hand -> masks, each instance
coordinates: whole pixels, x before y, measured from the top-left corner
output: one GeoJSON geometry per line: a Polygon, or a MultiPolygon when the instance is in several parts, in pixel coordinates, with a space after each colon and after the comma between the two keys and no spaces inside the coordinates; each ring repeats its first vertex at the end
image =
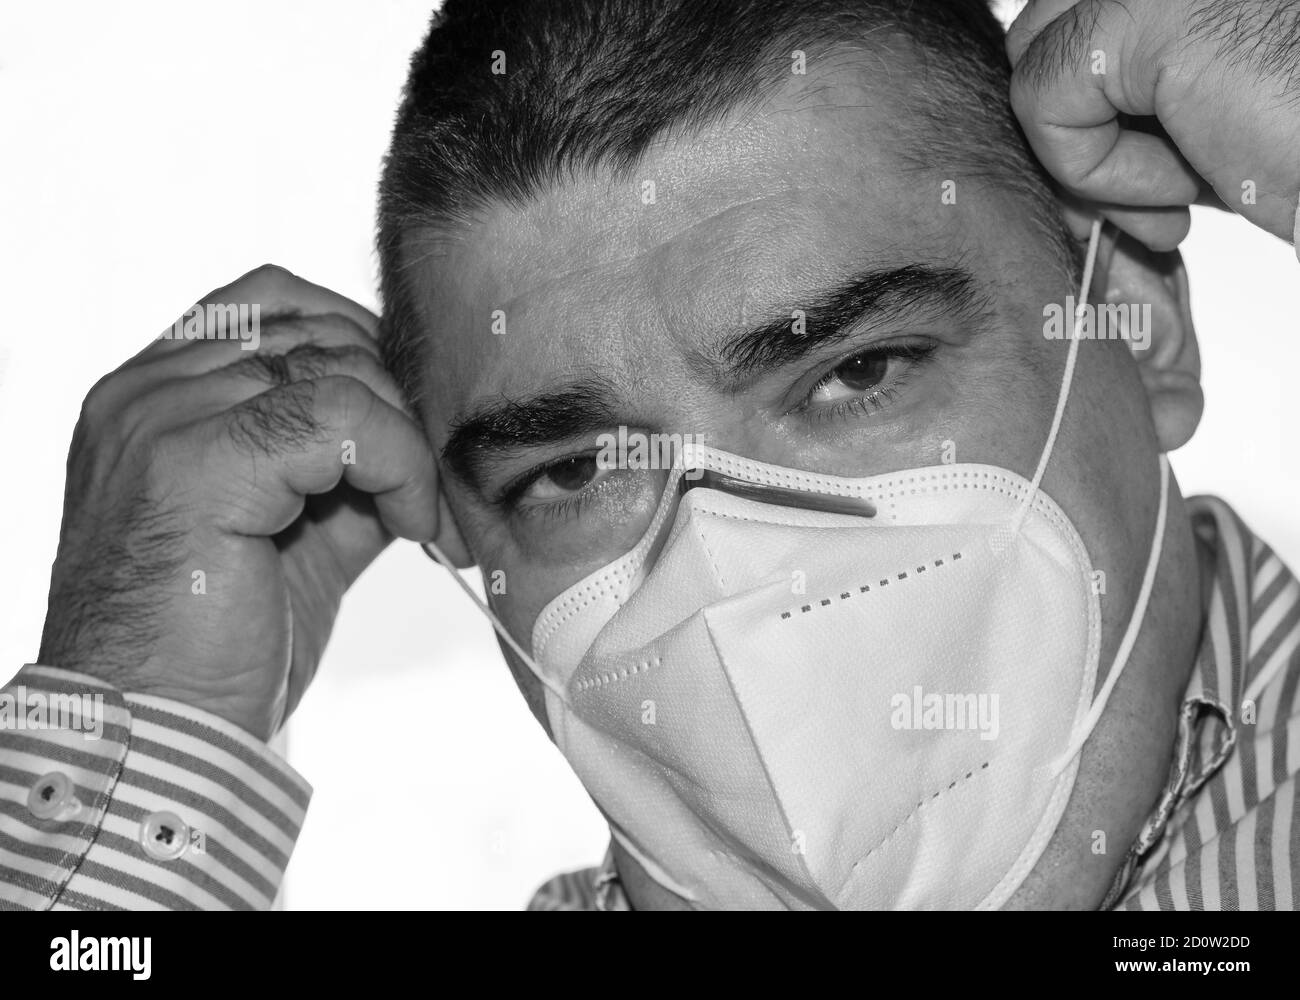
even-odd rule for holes
{"type": "Polygon", "coordinates": [[[1081,199],[1066,210],[1074,234],[1085,239],[1090,218],[1097,211],[1156,251],[1173,249],[1188,233],[1190,203],[1209,203],[1232,209],[1277,236],[1292,240],[1300,185],[1300,0],[1031,0],[1007,34],[1007,48],[1014,70],[1010,101],[1038,158],[1069,194],[1081,199]]]}
{"type": "Polygon", "coordinates": [[[212,712],[267,740],[292,711],[315,672],[344,591],[395,535],[426,542],[452,523],[440,501],[434,455],[378,356],[375,315],[343,297],[268,265],[211,294],[201,303],[259,305],[261,342],[251,351],[238,339],[159,339],[90,390],[69,453],[64,514],[39,662],[105,678],[126,691],[169,697],[212,712]]]}

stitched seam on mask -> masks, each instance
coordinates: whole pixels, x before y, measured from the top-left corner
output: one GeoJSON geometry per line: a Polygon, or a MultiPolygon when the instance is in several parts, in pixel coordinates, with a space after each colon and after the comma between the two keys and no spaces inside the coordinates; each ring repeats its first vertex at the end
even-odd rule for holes
{"type": "Polygon", "coordinates": [[[604,587],[611,584],[621,586],[631,581],[635,572],[639,572],[644,562],[643,548],[648,549],[647,541],[653,535],[657,537],[666,527],[666,490],[644,537],[630,550],[614,562],[617,568],[592,583],[586,584],[563,601],[550,615],[550,621],[545,624],[536,642],[536,654],[540,656],[559,627],[602,595],[609,593],[604,587]],[[593,585],[600,588],[597,593],[592,593],[593,585]]]}
{"type": "Polygon", "coordinates": [[[719,586],[725,591],[727,585],[702,529],[698,531],[700,543],[712,567],[719,586]]]}
{"type": "MultiPolygon", "coordinates": [[[[1003,485],[1001,492],[1021,499],[1026,491],[1024,485],[1003,474],[988,470],[932,473],[924,475],[900,475],[877,485],[868,491],[853,490],[826,482],[842,477],[820,474],[789,472],[777,474],[765,471],[749,460],[713,456],[710,465],[722,467],[720,471],[746,476],[751,480],[778,484],[803,483],[818,485],[838,496],[862,497],[871,500],[914,494],[918,491],[912,484],[931,484],[946,481],[990,480],[1003,485]]],[[[973,488],[988,489],[988,485],[954,481],[954,486],[943,485],[942,489],[957,488],[973,488]]]]}
{"type": "MultiPolygon", "coordinates": [[[[819,491],[829,492],[837,496],[860,497],[874,500],[881,496],[891,497],[916,490],[901,491],[902,486],[918,483],[927,483],[951,479],[990,479],[1016,487],[1015,481],[1006,475],[987,470],[931,473],[924,475],[898,475],[875,486],[868,492],[853,489],[832,481],[845,478],[828,474],[806,473],[795,471],[770,472],[751,460],[712,455],[709,464],[728,474],[734,474],[770,484],[785,485],[793,483],[812,484],[819,487],[819,491]]],[[[1023,496],[1024,487],[1009,491],[1023,496]]]]}
{"type": "Polygon", "coordinates": [[[915,808],[905,817],[874,847],[856,861],[850,872],[856,871],[859,866],[889,841],[902,827],[906,825],[925,807],[930,804],[946,791],[950,791],[960,784],[988,769],[991,762],[986,760],[982,765],[969,771],[963,776],[919,802],[915,808]]]}
{"type": "Polygon", "coordinates": [[[600,598],[615,593],[615,586],[624,583],[626,579],[618,579],[617,577],[627,578],[628,574],[620,572],[614,580],[602,581],[602,585],[589,585],[569,599],[569,604],[560,615],[552,620],[545,628],[537,643],[537,655],[540,657],[559,627],[600,598]]]}
{"type": "MultiPolygon", "coordinates": [[[[896,480],[899,486],[914,483],[923,484],[929,488],[920,488],[863,494],[862,498],[873,501],[930,492],[956,490],[974,490],[993,491],[1017,500],[1023,499],[1025,489],[1006,476],[989,472],[934,473],[928,476],[914,476],[896,480]],[[969,480],[991,480],[992,482],[973,482],[969,480]]],[[[788,522],[774,518],[760,518],[721,512],[701,508],[698,512],[715,517],[756,523],[784,525],[788,522]]],[[[1062,526],[1064,522],[1060,514],[1043,502],[1045,498],[1040,494],[1031,506],[1055,526],[1062,526]]]]}
{"type": "Polygon", "coordinates": [[[643,672],[653,667],[661,666],[661,660],[658,655],[633,665],[631,669],[624,668],[620,671],[611,672],[584,679],[574,686],[575,694],[584,692],[591,689],[604,686],[643,672]]]}
{"type": "MultiPolygon", "coordinates": [[[[833,602],[833,597],[824,597],[807,604],[795,606],[801,615],[808,613],[816,608],[830,606],[833,602]]],[[[877,588],[883,588],[889,585],[892,579],[899,581],[916,578],[909,575],[908,570],[892,574],[889,574],[877,584],[877,588]]],[[[841,601],[850,599],[856,593],[860,594],[870,592],[872,588],[869,584],[863,584],[858,587],[857,591],[848,591],[838,594],[841,601]]],[[[791,619],[795,609],[791,609],[780,613],[780,620],[786,620],[791,619]]],[[[934,568],[939,568],[947,564],[943,558],[937,558],[930,565],[934,568]]],[[[962,552],[956,552],[950,558],[951,562],[959,561],[962,557],[962,552]]],[[[919,565],[915,571],[916,576],[927,571],[926,565],[919,565]]]]}
{"type": "MultiPolygon", "coordinates": [[[[940,480],[950,478],[956,480],[989,479],[1001,485],[995,487],[985,483],[974,483],[958,481],[939,487],[945,491],[952,489],[970,489],[991,490],[1021,501],[1026,491],[1007,476],[986,472],[975,473],[963,472],[958,474],[940,473],[925,477],[911,477],[905,482],[940,480]]],[[[1063,514],[1048,503],[1046,495],[1040,492],[1030,506],[1055,527],[1060,528],[1069,539],[1078,564],[1088,570],[1092,567],[1079,541],[1068,528],[1068,523],[1063,514]]],[[[908,494],[916,494],[918,490],[908,490],[908,494]]]]}
{"type": "Polygon", "coordinates": [[[746,522],[766,525],[789,526],[788,521],[772,518],[763,518],[711,510],[700,508],[697,512],[714,518],[746,522]]]}

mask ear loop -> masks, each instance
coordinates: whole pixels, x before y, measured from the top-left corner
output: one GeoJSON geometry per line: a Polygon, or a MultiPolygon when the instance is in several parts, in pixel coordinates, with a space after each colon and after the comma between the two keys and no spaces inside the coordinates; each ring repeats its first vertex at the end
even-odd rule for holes
{"type": "Polygon", "coordinates": [[[1079,331],[1092,282],[1102,223],[1100,218],[1093,221],[1080,293],[1078,298],[1064,372],[1052,424],[1029,489],[1015,515],[1011,525],[1011,532],[1013,536],[1019,533],[1025,517],[1036,498],[1059,431],[1070,392],[1079,348],[1079,331]]]}
{"type": "Polygon", "coordinates": [[[451,561],[433,541],[420,545],[426,554],[447,569],[451,576],[479,607],[491,622],[499,636],[503,639],[521,659],[538,680],[560,699],[564,704],[568,704],[567,693],[559,683],[547,677],[530,654],[524,651],[488,604],[479,597],[464,579],[451,561]]]}
{"type": "MultiPolygon", "coordinates": [[[[522,648],[488,604],[478,596],[462,577],[450,559],[433,541],[420,544],[424,552],[447,570],[460,588],[465,591],[488,619],[497,633],[520,658],[534,676],[566,706],[571,704],[564,686],[547,675],[533,656],[522,648]]],[[[674,466],[661,498],[651,525],[638,547],[648,547],[658,532],[662,530],[668,511],[675,504],[678,482],[692,463],[693,445],[687,445],[685,455],[679,453],[674,460],[674,466]]]]}
{"type": "MultiPolygon", "coordinates": [[[[1159,563],[1166,523],[1169,471],[1167,455],[1159,456],[1160,480],[1160,496],[1154,535],[1142,583],[1125,632],[1101,690],[1093,700],[1088,714],[1064,752],[1050,763],[1050,772],[1054,778],[1067,768],[1095,728],[1134,647],[1144,619],[1159,563]]],[[[1102,222],[1098,218],[1092,224],[1086,260],[1062,382],[1052,423],[1030,487],[1018,509],[1012,524],[1012,534],[1018,533],[1026,516],[1037,496],[1060,429],[1076,366],[1080,339],[1080,328],[1093,278],[1102,222]]]]}
{"type": "Polygon", "coordinates": [[[1168,491],[1170,470],[1167,455],[1161,454],[1159,459],[1160,471],[1160,497],[1153,542],[1141,586],[1124,635],[1115,656],[1110,672],[1094,700],[1087,716],[1066,750],[1051,764],[1053,777],[1059,775],[1077,755],[1099,721],[1102,713],[1137,640],[1153,588],[1159,563],[1166,523],[1168,491]]]}

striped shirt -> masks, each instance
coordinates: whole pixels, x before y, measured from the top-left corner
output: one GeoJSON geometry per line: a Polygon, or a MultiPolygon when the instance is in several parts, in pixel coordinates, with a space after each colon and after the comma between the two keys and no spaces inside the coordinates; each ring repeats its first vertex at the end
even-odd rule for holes
{"type": "Polygon", "coordinates": [[[166,699],[126,694],[91,676],[30,664],[0,694],[0,909],[110,910],[119,909],[265,909],[271,907],[306,813],[311,787],[260,740],[216,716],[166,699]]]}
{"type": "MultiPolygon", "coordinates": [[[[1292,910],[1300,907],[1300,813],[1297,809],[1297,774],[1300,770],[1300,584],[1268,546],[1252,534],[1228,506],[1214,497],[1200,497],[1189,500],[1193,530],[1215,558],[1201,644],[1180,711],[1171,772],[1166,786],[1125,860],[1101,908],[1139,910],[1292,910]]],[[[609,852],[599,867],[563,874],[541,886],[528,906],[530,910],[631,910],[609,852]]]]}

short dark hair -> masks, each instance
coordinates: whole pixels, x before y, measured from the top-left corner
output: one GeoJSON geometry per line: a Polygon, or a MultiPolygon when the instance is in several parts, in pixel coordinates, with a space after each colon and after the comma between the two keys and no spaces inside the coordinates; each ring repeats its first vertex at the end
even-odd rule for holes
{"type": "Polygon", "coordinates": [[[842,47],[881,52],[891,40],[906,40],[923,63],[924,89],[908,96],[915,141],[900,144],[899,154],[914,157],[917,170],[949,162],[960,165],[962,178],[984,178],[1025,195],[1032,220],[1067,260],[1070,243],[1045,174],[1030,153],[1008,102],[1010,72],[1002,27],[982,0],[447,0],[413,59],[380,185],[378,239],[384,314],[383,347],[385,362],[417,410],[430,339],[409,271],[434,243],[411,255],[412,235],[430,236],[464,224],[493,201],[520,206],[553,184],[603,168],[627,179],[654,138],[670,133],[688,135],[734,110],[759,104],[791,80],[792,51],[803,50],[808,60],[842,47]],[[492,61],[505,56],[505,73],[492,73],[492,61]]]}

